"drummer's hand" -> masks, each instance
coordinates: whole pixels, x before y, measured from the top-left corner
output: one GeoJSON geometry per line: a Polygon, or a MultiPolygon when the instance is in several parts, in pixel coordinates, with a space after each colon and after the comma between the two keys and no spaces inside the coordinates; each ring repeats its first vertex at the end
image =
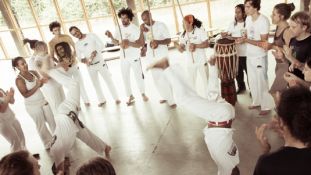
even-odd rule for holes
{"type": "Polygon", "coordinates": [[[190,43],[189,46],[189,50],[190,52],[194,52],[196,48],[196,45],[192,43],[190,43]]]}
{"type": "Polygon", "coordinates": [[[215,55],[213,55],[209,57],[211,58],[208,60],[208,61],[210,65],[215,65],[216,63],[216,59],[215,55]]]}
{"type": "Polygon", "coordinates": [[[228,32],[222,32],[220,33],[222,38],[224,38],[228,36],[228,32]]]}
{"type": "Polygon", "coordinates": [[[239,37],[241,38],[237,38],[235,41],[236,44],[241,44],[245,43],[246,38],[244,37],[239,37]]]}
{"type": "Polygon", "coordinates": [[[181,53],[185,51],[185,45],[183,44],[179,44],[178,47],[178,49],[181,53]]]}
{"type": "Polygon", "coordinates": [[[297,76],[292,73],[288,72],[287,71],[284,75],[285,82],[286,81],[287,81],[289,85],[289,87],[291,87],[299,85],[299,80],[300,80],[297,76]]]}
{"type": "Polygon", "coordinates": [[[146,27],[144,23],[140,25],[140,30],[143,32],[148,32],[149,31],[147,27],[146,27]]]}
{"type": "Polygon", "coordinates": [[[267,51],[271,48],[272,44],[271,44],[267,41],[262,41],[258,43],[258,46],[262,48],[266,51],[267,51]]]}

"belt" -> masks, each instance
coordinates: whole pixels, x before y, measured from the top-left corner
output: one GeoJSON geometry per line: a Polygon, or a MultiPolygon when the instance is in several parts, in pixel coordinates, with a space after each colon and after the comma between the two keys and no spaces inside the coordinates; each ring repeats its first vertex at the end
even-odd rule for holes
{"type": "Polygon", "coordinates": [[[81,128],[84,128],[84,124],[80,121],[77,115],[74,111],[70,111],[67,115],[69,117],[73,120],[74,124],[77,120],[78,121],[78,125],[79,124],[81,128]]]}
{"type": "Polygon", "coordinates": [[[231,118],[230,120],[218,122],[210,121],[208,121],[208,124],[209,128],[212,127],[217,127],[230,128],[233,120],[231,118]]]}
{"type": "Polygon", "coordinates": [[[91,65],[95,65],[101,62],[99,61],[89,64],[91,65]]]}

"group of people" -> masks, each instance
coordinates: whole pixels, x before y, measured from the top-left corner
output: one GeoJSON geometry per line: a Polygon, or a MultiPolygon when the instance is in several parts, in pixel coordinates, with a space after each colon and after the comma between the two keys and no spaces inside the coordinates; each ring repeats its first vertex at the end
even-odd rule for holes
{"type": "MultiPolygon", "coordinates": [[[[285,145],[275,153],[268,154],[270,146],[264,132],[268,125],[264,124],[256,129],[256,135],[263,148],[265,155],[261,156],[257,163],[254,174],[258,175],[271,174],[310,174],[308,167],[311,151],[310,145],[311,131],[311,121],[309,107],[311,103],[311,30],[311,16],[305,12],[290,13],[295,9],[293,4],[280,3],[274,7],[271,17],[273,23],[277,26],[272,44],[268,42],[270,25],[267,17],[260,13],[260,0],[245,0],[245,4],[240,4],[235,7],[235,19],[229,26],[227,32],[222,32],[221,37],[234,40],[237,46],[238,62],[237,82],[238,86],[237,93],[241,93],[246,90],[246,84],[244,78],[244,70],[247,75],[248,85],[250,89],[252,102],[248,109],[255,109],[260,108],[260,115],[267,115],[276,104],[277,117],[274,121],[274,129],[278,131],[285,140],[285,145]],[[276,63],[275,71],[276,77],[270,89],[268,83],[268,50],[272,50],[276,63]],[[292,164],[296,165],[293,169],[292,164]]],[[[109,31],[104,32],[114,44],[120,46],[120,66],[127,99],[126,104],[131,105],[136,101],[132,91],[130,78],[132,69],[143,101],[150,100],[145,93],[144,74],[141,62],[141,55],[146,55],[148,66],[147,70],[151,73],[155,86],[162,98],[159,103],[166,103],[172,108],[180,106],[188,110],[196,116],[207,121],[207,125],[204,129],[204,139],[210,153],[218,168],[218,175],[231,175],[239,174],[239,151],[233,140],[233,131],[232,126],[235,116],[235,108],[219,95],[217,74],[208,74],[212,71],[217,71],[215,64],[215,57],[207,58],[206,49],[209,45],[207,32],[202,28],[202,22],[192,15],[188,15],[183,18],[184,30],[180,35],[177,48],[181,53],[186,52],[186,59],[188,82],[183,75],[182,69],[179,65],[171,63],[168,52],[168,46],[172,41],[167,27],[164,23],[153,20],[151,12],[147,10],[140,14],[143,22],[139,27],[132,23],[134,15],[130,8],[122,8],[118,13],[121,23],[114,34],[109,31]],[[204,87],[204,94],[199,96],[195,86],[198,80],[198,74],[204,87]]],[[[48,44],[42,41],[25,39],[34,52],[28,63],[23,57],[17,57],[12,60],[12,67],[18,71],[16,79],[16,86],[24,98],[26,110],[35,122],[39,136],[54,162],[53,167],[54,174],[68,174],[68,159],[69,153],[77,137],[99,154],[109,158],[110,146],[95,135],[80,121],[78,115],[81,108],[80,97],[82,97],[85,107],[91,106],[78,64],[78,61],[86,65],[98,99],[98,107],[106,105],[106,99],[101,89],[98,73],[101,75],[117,105],[121,102],[106,62],[101,53],[105,46],[96,34],[92,33],[85,34],[77,26],[70,26],[69,33],[78,40],[74,42],[69,35],[61,34],[61,24],[53,21],[49,26],[54,37],[48,44]],[[67,89],[66,94],[63,88],[67,89]]],[[[0,91],[0,132],[10,142],[12,153],[1,159],[0,164],[0,175],[10,172],[25,171],[33,172],[27,174],[38,174],[39,165],[30,153],[26,151],[24,134],[19,123],[9,105],[14,103],[14,90],[0,91]]],[[[107,175],[116,174],[111,164],[102,158],[97,158],[82,166],[76,174],[95,174],[102,169],[107,175]]]]}

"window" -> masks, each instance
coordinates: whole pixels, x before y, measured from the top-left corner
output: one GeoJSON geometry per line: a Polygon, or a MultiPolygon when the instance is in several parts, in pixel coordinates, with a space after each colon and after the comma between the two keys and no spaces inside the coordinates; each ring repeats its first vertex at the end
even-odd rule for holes
{"type": "Polygon", "coordinates": [[[13,13],[18,22],[18,23],[22,28],[27,27],[35,26],[35,21],[33,17],[31,12],[31,8],[30,8],[27,0],[10,0],[9,2],[11,6],[12,10],[13,13]]]}
{"type": "Polygon", "coordinates": [[[3,17],[1,12],[0,14],[0,31],[3,30],[9,29],[8,28],[6,22],[5,22],[3,17]]]}
{"type": "Polygon", "coordinates": [[[35,12],[37,15],[40,25],[48,25],[50,22],[58,20],[56,21],[60,20],[59,19],[57,15],[56,10],[52,1],[53,0],[32,0],[32,4],[34,8],[35,12]]]}
{"type": "MultiPolygon", "coordinates": [[[[196,18],[202,22],[202,26],[206,29],[208,28],[208,19],[207,8],[207,4],[205,0],[204,2],[194,3],[185,5],[181,5],[182,12],[184,16],[191,14],[196,18]],[[199,9],[201,10],[198,10],[199,9]]],[[[183,26],[181,13],[178,6],[176,6],[177,19],[178,21],[179,27],[179,31],[182,32],[183,30],[183,26]]]]}
{"type": "Polygon", "coordinates": [[[58,3],[60,7],[61,14],[65,22],[66,21],[71,21],[79,19],[83,19],[84,18],[82,9],[81,5],[80,0],[74,0],[76,1],[70,0],[58,0],[58,3]],[[69,7],[71,8],[68,8],[69,7]]]}
{"type": "Polygon", "coordinates": [[[96,17],[107,16],[109,13],[110,9],[108,1],[102,0],[85,0],[85,5],[88,17],[93,18],[91,17],[96,17]]]}

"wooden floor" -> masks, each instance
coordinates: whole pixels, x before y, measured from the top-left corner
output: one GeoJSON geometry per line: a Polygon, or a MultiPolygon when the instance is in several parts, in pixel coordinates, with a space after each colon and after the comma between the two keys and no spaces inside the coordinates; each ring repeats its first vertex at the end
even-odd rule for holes
{"type": "MultiPolygon", "coordinates": [[[[217,174],[217,167],[211,158],[203,138],[202,131],[206,124],[206,122],[181,108],[170,109],[167,104],[159,104],[160,98],[153,84],[152,78],[149,72],[145,74],[146,93],[150,98],[148,102],[143,102],[139,95],[134,79],[132,79],[136,101],[134,105],[129,107],[124,103],[126,99],[119,67],[119,60],[108,62],[109,69],[112,73],[113,79],[118,88],[117,90],[121,97],[122,102],[119,106],[115,105],[103,82],[103,90],[108,100],[107,105],[101,108],[97,107],[96,97],[85,67],[81,66],[82,71],[89,96],[92,100],[91,106],[86,109],[83,105],[80,115],[81,120],[85,123],[87,127],[106,142],[110,144],[113,148],[111,153],[112,161],[118,175],[210,175],[217,174]]],[[[274,112],[265,117],[260,117],[257,110],[248,110],[247,107],[251,101],[248,91],[243,94],[238,96],[238,101],[235,106],[236,110],[236,119],[233,125],[235,129],[234,135],[234,139],[239,149],[240,157],[240,162],[239,167],[242,175],[248,175],[252,174],[257,159],[260,154],[260,148],[257,143],[254,132],[256,126],[268,121],[274,112]]],[[[11,107],[15,112],[25,134],[28,149],[33,153],[40,153],[41,157],[40,161],[42,175],[51,175],[51,160],[48,154],[44,149],[43,145],[37,133],[33,122],[26,112],[23,103],[21,95],[17,91],[16,96],[16,103],[11,107]]],[[[74,174],[77,167],[90,158],[98,155],[83,143],[77,140],[71,155],[72,164],[70,173],[74,174]]],[[[14,85],[14,79],[15,73],[11,70],[9,61],[1,61],[0,68],[0,88],[7,88],[14,85]]],[[[8,142],[0,135],[0,158],[10,151],[8,142]]],[[[272,143],[274,150],[282,144],[281,140],[271,132],[269,139],[272,143]]],[[[174,61],[183,63],[181,55],[174,50],[170,50],[170,55],[174,61]]],[[[274,60],[270,59],[269,64],[269,73],[270,85],[274,77],[274,60]]],[[[272,58],[271,54],[268,58],[272,58]]]]}

